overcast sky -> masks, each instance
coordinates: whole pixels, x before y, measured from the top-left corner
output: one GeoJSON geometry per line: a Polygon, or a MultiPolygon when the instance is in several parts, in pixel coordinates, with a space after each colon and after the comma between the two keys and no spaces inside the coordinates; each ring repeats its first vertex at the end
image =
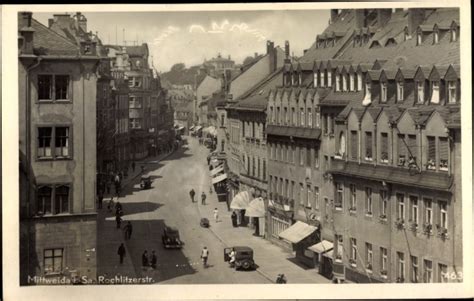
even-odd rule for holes
{"type": "MultiPolygon", "coordinates": [[[[119,12],[109,13],[103,12],[97,13],[87,12],[83,13],[88,20],[88,30],[98,33],[104,44],[123,44],[125,28],[125,40],[127,45],[132,45],[135,40],[148,43],[155,67],[161,72],[168,71],[173,64],[181,62],[188,66],[199,64],[205,59],[209,59],[216,56],[219,52],[226,57],[230,55],[237,63],[241,63],[244,58],[257,52],[264,53],[266,48],[266,40],[271,40],[284,49],[284,40],[290,40],[290,51],[299,56],[303,54],[303,50],[309,48],[317,35],[327,26],[329,18],[329,10],[282,10],[278,11],[257,11],[169,12],[137,12],[131,13],[119,12]]],[[[46,25],[48,18],[52,18],[54,13],[33,13],[34,18],[46,25]]]]}

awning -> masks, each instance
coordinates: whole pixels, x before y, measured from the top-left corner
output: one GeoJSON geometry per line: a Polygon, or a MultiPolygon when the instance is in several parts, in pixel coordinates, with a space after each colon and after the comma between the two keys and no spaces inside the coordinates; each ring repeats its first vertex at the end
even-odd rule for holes
{"type": "Polygon", "coordinates": [[[265,211],[264,202],[263,198],[259,197],[250,202],[250,203],[246,210],[245,215],[245,216],[252,217],[265,217],[265,211]]]}
{"type": "Polygon", "coordinates": [[[251,196],[249,191],[243,191],[241,192],[240,192],[233,198],[231,203],[230,206],[231,209],[239,209],[237,210],[247,209],[250,203],[250,200],[251,196]]]}
{"type": "Polygon", "coordinates": [[[300,221],[297,221],[297,222],[279,234],[279,237],[284,239],[290,242],[295,244],[298,243],[316,231],[317,229],[316,227],[312,226],[300,221]]]}
{"type": "Polygon", "coordinates": [[[211,170],[211,173],[210,171],[211,176],[214,176],[218,174],[218,173],[223,171],[224,170],[223,165],[221,165],[211,170]]]}
{"type": "Polygon", "coordinates": [[[184,129],[186,127],[182,126],[180,126],[176,129],[179,131],[184,129]]]}
{"type": "Polygon", "coordinates": [[[196,132],[202,129],[202,127],[200,126],[198,126],[194,128],[194,132],[195,130],[196,132]]]}
{"type": "Polygon", "coordinates": [[[325,240],[322,241],[309,247],[308,248],[308,249],[317,253],[324,253],[329,251],[333,249],[333,243],[329,241],[325,240]]]}
{"type": "Polygon", "coordinates": [[[221,174],[223,175],[216,176],[216,177],[212,179],[212,184],[216,184],[226,179],[227,178],[227,174],[221,174]]]}
{"type": "Polygon", "coordinates": [[[207,127],[202,130],[204,132],[202,133],[207,133],[214,136],[217,136],[217,130],[214,126],[211,126],[207,127]]]}
{"type": "Polygon", "coordinates": [[[191,126],[189,129],[189,130],[193,130],[195,126],[191,126]]]}
{"type": "Polygon", "coordinates": [[[328,258],[333,259],[333,250],[330,250],[330,251],[323,253],[323,256],[328,258]]]}

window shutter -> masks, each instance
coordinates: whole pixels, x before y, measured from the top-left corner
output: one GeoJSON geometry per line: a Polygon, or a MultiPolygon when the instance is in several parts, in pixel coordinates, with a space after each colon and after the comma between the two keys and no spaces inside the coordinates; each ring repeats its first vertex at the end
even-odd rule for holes
{"type": "Polygon", "coordinates": [[[440,151],[439,149],[440,160],[448,160],[448,150],[449,148],[448,139],[444,137],[440,137],[439,140],[439,145],[440,151]]]}
{"type": "Polygon", "coordinates": [[[428,159],[432,159],[435,160],[436,156],[436,142],[435,137],[428,137],[428,159]]]}

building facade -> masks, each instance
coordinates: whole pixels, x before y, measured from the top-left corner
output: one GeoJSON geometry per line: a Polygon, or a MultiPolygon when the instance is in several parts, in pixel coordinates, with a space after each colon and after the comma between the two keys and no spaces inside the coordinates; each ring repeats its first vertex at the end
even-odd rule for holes
{"type": "Polygon", "coordinates": [[[53,277],[63,275],[67,277],[85,276],[95,280],[96,274],[96,210],[95,206],[96,184],[96,107],[97,69],[100,59],[96,51],[96,45],[89,40],[81,42],[80,46],[61,36],[32,18],[32,13],[19,13],[18,27],[19,35],[19,62],[20,180],[20,281],[22,285],[33,284],[30,277],[38,276],[53,277]]]}

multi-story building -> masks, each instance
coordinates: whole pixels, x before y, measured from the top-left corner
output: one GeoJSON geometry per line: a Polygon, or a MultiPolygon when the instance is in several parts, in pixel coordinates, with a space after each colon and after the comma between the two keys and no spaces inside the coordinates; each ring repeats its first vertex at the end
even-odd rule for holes
{"type": "Polygon", "coordinates": [[[96,184],[96,107],[97,67],[100,61],[95,44],[92,40],[86,39],[77,44],[66,38],[33,19],[30,12],[19,13],[18,28],[19,68],[20,176],[20,284],[32,284],[31,277],[37,276],[56,277],[61,274],[67,277],[84,276],[95,279],[96,275],[96,210],[95,206],[96,184]]]}
{"type": "Polygon", "coordinates": [[[207,100],[211,98],[214,93],[219,91],[222,85],[220,77],[214,77],[206,74],[197,86],[196,89],[196,94],[195,111],[196,117],[195,122],[203,126],[207,126],[208,122],[207,119],[208,109],[207,104],[207,100]]]}
{"type": "Polygon", "coordinates": [[[235,62],[232,60],[230,55],[226,58],[222,57],[220,53],[218,53],[217,57],[211,59],[206,61],[204,61],[203,66],[207,71],[208,69],[208,74],[210,74],[215,77],[219,78],[225,71],[226,70],[231,70],[235,69],[235,62]]]}
{"type": "MultiPolygon", "coordinates": [[[[314,196],[314,218],[318,220],[323,245],[334,250],[329,257],[334,276],[357,282],[445,282],[447,273],[462,273],[460,146],[459,102],[460,98],[459,65],[459,9],[441,9],[375,10],[331,10],[331,23],[295,67],[288,67],[290,76],[286,81],[288,86],[305,83],[305,70],[311,70],[306,64],[312,60],[313,87],[318,95],[315,108],[299,108],[303,117],[315,111],[317,118],[313,121],[321,131],[319,142],[319,172],[308,177],[319,189],[318,197],[314,196]]],[[[274,159],[285,160],[285,147],[272,144],[273,128],[269,126],[266,131],[270,154],[269,173],[271,177],[269,191],[280,195],[288,190],[281,163],[275,167],[274,159]]],[[[267,116],[278,124],[286,123],[292,106],[285,104],[292,94],[301,95],[298,88],[287,88],[270,94],[267,116]],[[273,96],[278,102],[272,107],[273,96]]],[[[289,195],[301,201],[301,195],[309,195],[309,189],[300,184],[300,194],[291,193],[291,181],[295,181],[296,188],[299,179],[288,179],[289,195]]],[[[304,150],[295,161],[304,165],[304,150]]],[[[276,239],[287,225],[283,225],[276,232],[276,239]]],[[[293,212],[298,221],[298,209],[295,203],[293,212]]],[[[319,254],[318,248],[309,248],[319,254]]],[[[327,260],[318,255],[319,260],[327,260]]]]}

